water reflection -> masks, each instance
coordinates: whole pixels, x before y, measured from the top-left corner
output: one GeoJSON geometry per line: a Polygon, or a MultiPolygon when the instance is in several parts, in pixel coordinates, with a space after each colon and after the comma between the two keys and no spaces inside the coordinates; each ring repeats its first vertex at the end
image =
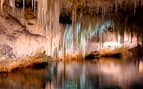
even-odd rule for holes
{"type": "Polygon", "coordinates": [[[44,69],[30,69],[30,68],[23,70],[14,71],[11,73],[1,73],[0,76],[0,88],[3,89],[143,89],[142,81],[143,83],[142,60],[137,66],[135,63],[131,62],[125,62],[120,60],[120,59],[116,61],[113,61],[113,59],[106,59],[106,62],[104,61],[105,59],[101,59],[98,63],[84,62],[80,63],[76,62],[66,63],[61,62],[57,63],[49,63],[49,65],[44,69]]]}

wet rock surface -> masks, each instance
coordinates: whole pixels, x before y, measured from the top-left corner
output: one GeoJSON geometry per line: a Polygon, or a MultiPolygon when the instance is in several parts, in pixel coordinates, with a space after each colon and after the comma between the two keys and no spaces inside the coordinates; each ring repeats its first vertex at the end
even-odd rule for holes
{"type": "MultiPolygon", "coordinates": [[[[7,16],[2,17],[0,16],[0,49],[0,71],[3,72],[9,72],[16,68],[19,68],[29,66],[33,64],[34,63],[39,63],[39,64],[47,60],[46,58],[45,60],[44,54],[38,54],[43,52],[43,50],[38,50],[39,47],[37,45],[37,49],[34,51],[37,53],[33,53],[33,57],[31,54],[28,48],[26,47],[30,46],[29,43],[29,42],[33,40],[35,42],[39,41],[44,40],[44,36],[43,36],[38,33],[33,33],[26,28],[24,26],[20,20],[20,19],[7,15],[7,16]],[[19,54],[16,52],[20,51],[21,49],[21,53],[19,54]],[[34,59],[32,62],[32,58],[34,57],[34,59]],[[27,50],[27,52],[23,51],[26,50],[27,50]],[[37,61],[36,59],[37,57],[37,61]],[[22,45],[24,46],[21,46],[22,45]],[[27,48],[24,48],[25,47],[27,48]]],[[[31,43],[31,47],[32,46],[35,44],[31,43]]],[[[39,43],[35,43],[38,45],[39,45],[39,43]]]]}

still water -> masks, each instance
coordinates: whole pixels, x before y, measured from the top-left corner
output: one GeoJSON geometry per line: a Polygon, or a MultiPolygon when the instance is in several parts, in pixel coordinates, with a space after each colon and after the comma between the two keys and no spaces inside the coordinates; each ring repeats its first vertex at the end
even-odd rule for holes
{"type": "Polygon", "coordinates": [[[57,63],[56,62],[48,63],[48,65],[44,68],[40,68],[36,66],[31,68],[27,68],[23,70],[17,70],[10,73],[1,73],[0,76],[0,89],[143,89],[143,62],[141,61],[138,63],[121,61],[120,59],[114,59],[104,58],[106,59],[102,59],[97,62],[92,61],[88,62],[73,62],[65,63],[61,62],[57,63]]]}

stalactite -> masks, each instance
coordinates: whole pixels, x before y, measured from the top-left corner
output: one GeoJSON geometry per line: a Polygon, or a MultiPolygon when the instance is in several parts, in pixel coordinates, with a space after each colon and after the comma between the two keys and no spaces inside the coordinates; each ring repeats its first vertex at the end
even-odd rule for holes
{"type": "Polygon", "coordinates": [[[36,5],[35,7],[36,0],[32,0],[31,3],[32,1],[32,8],[35,12],[35,9],[36,5]]]}
{"type": "Polygon", "coordinates": [[[137,2],[138,1],[134,1],[134,16],[136,14],[137,2]]]}
{"type": "Polygon", "coordinates": [[[3,8],[4,10],[4,4],[5,0],[1,0],[0,3],[0,11],[3,15],[4,13],[3,8]]]}
{"type": "Polygon", "coordinates": [[[10,6],[11,6],[13,15],[15,14],[15,0],[9,0],[10,6]]]}
{"type": "Polygon", "coordinates": [[[60,34],[60,30],[59,23],[58,18],[59,20],[60,7],[60,3],[59,5],[60,1],[58,0],[51,0],[53,1],[47,0],[38,0],[38,21],[39,27],[40,29],[45,31],[45,35],[47,43],[47,45],[46,49],[47,55],[52,55],[52,57],[55,52],[53,51],[57,51],[54,49],[58,49],[60,38],[60,36],[58,39],[58,37],[60,34]]]}
{"type": "Polygon", "coordinates": [[[72,9],[73,7],[72,12],[72,40],[73,38],[72,43],[72,48],[74,48],[74,47],[76,43],[75,44],[75,39],[76,39],[74,35],[76,34],[76,23],[77,21],[76,20],[77,16],[76,18],[77,14],[76,12],[77,12],[76,2],[77,1],[73,0],[73,2],[72,9]]]}
{"type": "Polygon", "coordinates": [[[143,32],[142,34],[141,40],[142,42],[142,47],[143,45],[143,32]]]}
{"type": "Polygon", "coordinates": [[[133,32],[131,30],[131,44],[133,41],[133,32]]]}
{"type": "Polygon", "coordinates": [[[25,0],[23,0],[23,16],[25,19],[25,0]]]}
{"type": "Polygon", "coordinates": [[[115,7],[115,11],[117,14],[118,10],[118,2],[116,0],[115,7]]]}

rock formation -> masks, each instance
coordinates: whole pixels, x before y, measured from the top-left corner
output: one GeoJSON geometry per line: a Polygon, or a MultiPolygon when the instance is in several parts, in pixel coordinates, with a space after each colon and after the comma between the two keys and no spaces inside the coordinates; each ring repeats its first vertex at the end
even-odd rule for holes
{"type": "MultiPolygon", "coordinates": [[[[12,69],[21,65],[19,62],[23,62],[23,60],[30,59],[23,63],[22,67],[30,61],[36,62],[33,59],[39,55],[42,57],[41,54],[45,57],[45,55],[55,57],[53,58],[60,57],[65,57],[69,55],[75,56],[76,55],[80,55],[84,56],[88,53],[95,50],[99,51],[100,49],[107,48],[125,47],[128,45],[129,48],[133,48],[138,44],[143,45],[143,41],[142,36],[143,36],[142,27],[139,20],[142,19],[141,14],[142,14],[143,2],[142,0],[60,0],[51,0],[53,1],[47,0],[12,0],[3,2],[3,0],[1,0],[0,32],[0,61],[1,71],[11,71],[12,69]],[[15,62],[19,65],[9,68],[11,67],[6,66],[8,62],[15,62]],[[60,23],[60,21],[63,22],[65,23],[60,23]]],[[[48,59],[43,58],[43,62],[44,61],[48,59]]],[[[41,60],[41,58],[38,59],[41,60]]]]}

